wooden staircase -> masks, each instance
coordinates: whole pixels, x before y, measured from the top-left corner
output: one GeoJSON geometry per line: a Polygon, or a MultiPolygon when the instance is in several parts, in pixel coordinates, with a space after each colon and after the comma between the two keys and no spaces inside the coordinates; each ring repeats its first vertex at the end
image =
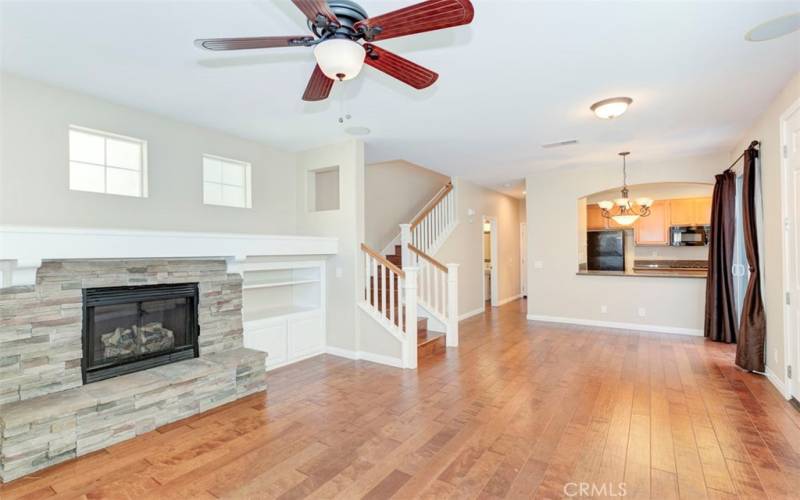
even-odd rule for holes
{"type": "MultiPolygon", "coordinates": [[[[446,335],[442,332],[436,332],[428,330],[428,318],[421,317],[417,318],[417,341],[418,357],[444,354],[446,350],[446,335]]],[[[382,272],[376,277],[370,277],[370,285],[369,300],[371,304],[384,314],[388,319],[387,309],[382,302],[384,283],[388,284],[387,273],[382,272]],[[372,293],[374,288],[377,293],[372,293]],[[378,300],[376,305],[375,296],[378,300]]],[[[405,306],[400,307],[400,294],[397,275],[392,274],[394,281],[393,285],[387,289],[386,294],[388,301],[392,301],[396,309],[405,313],[405,306]],[[390,298],[389,290],[393,291],[390,298]]],[[[401,245],[395,245],[393,254],[385,255],[386,259],[397,267],[402,269],[402,262],[401,245]]],[[[394,320],[395,324],[399,324],[399,315],[394,320]]]]}

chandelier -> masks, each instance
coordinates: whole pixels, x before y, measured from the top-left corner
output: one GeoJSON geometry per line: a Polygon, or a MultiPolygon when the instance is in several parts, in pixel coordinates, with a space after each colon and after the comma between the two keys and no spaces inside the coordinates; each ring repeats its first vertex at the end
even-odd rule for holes
{"type": "Polygon", "coordinates": [[[628,226],[632,224],[641,217],[647,217],[651,213],[650,208],[653,204],[653,200],[645,197],[637,198],[634,203],[630,200],[627,184],[627,179],[626,158],[629,152],[620,152],[619,154],[623,160],[623,188],[621,191],[621,197],[611,201],[601,201],[597,204],[601,209],[601,213],[603,217],[610,219],[622,226],[628,226]]]}

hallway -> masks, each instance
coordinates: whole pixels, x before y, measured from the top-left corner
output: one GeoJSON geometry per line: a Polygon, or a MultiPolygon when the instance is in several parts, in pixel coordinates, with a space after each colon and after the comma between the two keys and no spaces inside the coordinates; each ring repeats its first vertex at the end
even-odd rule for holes
{"type": "Polygon", "coordinates": [[[377,498],[508,498],[625,495],[629,498],[787,498],[800,490],[800,414],[783,400],[766,379],[733,369],[733,348],[694,337],[632,333],[525,321],[525,301],[516,301],[461,323],[461,347],[421,360],[418,372],[324,355],[269,373],[267,395],[255,395],[42,472],[0,487],[1,498],[101,496],[126,492],[130,498],[377,498]]]}

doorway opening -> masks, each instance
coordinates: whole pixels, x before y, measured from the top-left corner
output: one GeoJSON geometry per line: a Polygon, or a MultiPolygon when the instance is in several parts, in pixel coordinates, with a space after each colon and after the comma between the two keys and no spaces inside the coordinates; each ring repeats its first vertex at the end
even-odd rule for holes
{"type": "Polygon", "coordinates": [[[487,216],[483,216],[482,223],[483,288],[483,293],[484,303],[489,302],[492,307],[499,306],[498,259],[497,221],[496,217],[487,216]]]}

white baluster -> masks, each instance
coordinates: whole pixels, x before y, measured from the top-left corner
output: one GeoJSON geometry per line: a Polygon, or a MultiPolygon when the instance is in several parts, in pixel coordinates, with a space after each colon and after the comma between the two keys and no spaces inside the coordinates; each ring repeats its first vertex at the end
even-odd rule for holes
{"type": "Polygon", "coordinates": [[[372,300],[371,306],[376,309],[378,308],[377,287],[377,280],[378,276],[377,267],[377,262],[374,257],[370,256],[371,265],[372,267],[371,278],[372,300]]]}
{"type": "Polygon", "coordinates": [[[447,307],[447,311],[446,346],[457,346],[459,342],[458,307],[458,270],[459,264],[447,264],[448,271],[447,274],[447,285],[448,283],[447,298],[448,302],[447,307]]]}
{"type": "Polygon", "coordinates": [[[394,285],[395,277],[396,276],[393,271],[390,271],[389,276],[390,276],[389,291],[389,318],[392,325],[396,324],[395,323],[395,306],[396,302],[394,285]]]}
{"type": "Polygon", "coordinates": [[[381,265],[381,281],[382,309],[381,309],[383,317],[387,317],[388,313],[387,294],[387,288],[388,286],[386,277],[390,275],[389,270],[385,265],[381,265]]]}
{"type": "Polygon", "coordinates": [[[439,281],[438,277],[439,269],[431,264],[430,266],[433,272],[433,296],[431,304],[435,311],[439,312],[439,281]]]}

